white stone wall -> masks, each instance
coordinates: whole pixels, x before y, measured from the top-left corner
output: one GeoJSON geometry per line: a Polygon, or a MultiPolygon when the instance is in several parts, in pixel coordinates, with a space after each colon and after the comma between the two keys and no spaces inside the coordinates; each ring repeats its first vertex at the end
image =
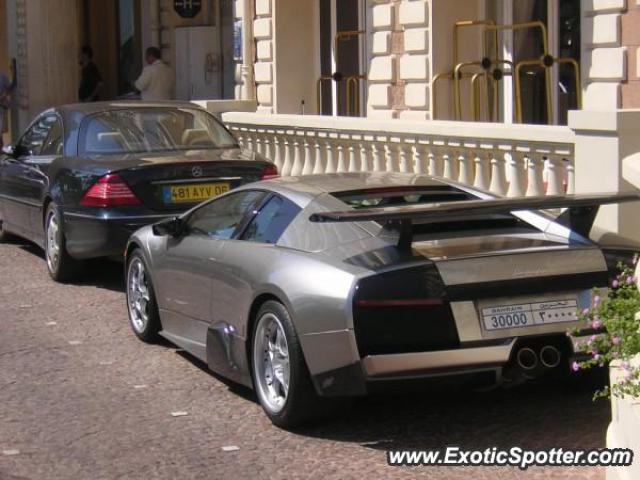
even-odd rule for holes
{"type": "Polygon", "coordinates": [[[621,13],[626,10],[626,0],[582,0],[582,54],[583,110],[613,110],[621,107],[621,85],[627,78],[626,48],[622,46],[621,35],[621,13]]]}
{"type": "Polygon", "coordinates": [[[376,118],[430,119],[429,89],[431,74],[429,25],[430,21],[430,4],[428,0],[374,0],[368,3],[369,33],[369,48],[367,117],[376,118]]]}
{"type": "MultiPolygon", "coordinates": [[[[254,74],[258,111],[273,114],[275,73],[273,62],[274,56],[273,42],[274,34],[273,14],[274,0],[255,0],[255,16],[253,24],[253,33],[255,45],[255,58],[250,60],[254,62],[254,74]]],[[[235,69],[235,99],[243,98],[242,92],[244,80],[242,74],[242,62],[236,62],[235,69]]],[[[242,21],[244,14],[242,0],[235,0],[234,5],[234,16],[236,21],[242,21]]],[[[242,31],[243,36],[247,32],[242,31]]]]}

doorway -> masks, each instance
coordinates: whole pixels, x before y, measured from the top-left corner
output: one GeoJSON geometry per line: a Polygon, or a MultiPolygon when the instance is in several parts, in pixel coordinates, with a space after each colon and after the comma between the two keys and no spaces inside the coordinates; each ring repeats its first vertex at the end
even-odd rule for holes
{"type": "MultiPolygon", "coordinates": [[[[488,4],[488,18],[498,19],[498,23],[509,24],[540,21],[545,25],[547,31],[548,53],[556,59],[563,59],[563,63],[555,62],[549,73],[550,77],[548,94],[545,74],[545,69],[534,65],[522,68],[519,77],[521,88],[521,111],[522,123],[533,124],[555,124],[566,125],[569,110],[577,109],[579,105],[580,84],[573,65],[570,61],[580,62],[580,0],[505,0],[499,12],[491,10],[494,5],[488,4]]],[[[545,54],[541,29],[531,28],[514,31],[506,29],[501,36],[501,49],[503,57],[516,65],[521,61],[541,58],[545,54]]],[[[509,122],[516,117],[514,95],[515,81],[510,77],[505,77],[502,83],[501,110],[503,120],[509,122]]]]}
{"type": "Polygon", "coordinates": [[[123,98],[135,94],[134,82],[142,70],[141,5],[141,0],[119,0],[112,2],[99,2],[88,0],[84,0],[84,43],[92,47],[94,54],[94,60],[103,79],[103,86],[99,96],[103,99],[123,98]]]}
{"type": "Polygon", "coordinates": [[[318,82],[319,110],[321,115],[356,116],[363,116],[366,101],[364,97],[366,90],[366,71],[364,67],[366,56],[366,29],[365,0],[320,0],[319,14],[320,26],[320,66],[321,76],[318,82]]]}

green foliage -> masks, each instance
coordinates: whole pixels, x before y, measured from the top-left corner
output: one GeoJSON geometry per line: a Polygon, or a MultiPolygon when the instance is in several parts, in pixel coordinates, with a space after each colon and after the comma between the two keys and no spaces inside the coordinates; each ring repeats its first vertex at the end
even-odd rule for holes
{"type": "Polygon", "coordinates": [[[620,379],[594,394],[594,398],[616,396],[621,397],[628,395],[636,397],[640,396],[640,367],[632,365],[631,360],[640,354],[640,294],[633,271],[627,266],[619,264],[620,273],[613,281],[606,297],[601,298],[597,289],[593,293],[592,305],[589,309],[585,309],[579,316],[583,321],[587,322],[587,326],[602,332],[591,336],[587,343],[587,350],[592,358],[581,362],[574,362],[572,370],[587,369],[597,366],[602,366],[614,360],[618,362],[622,369],[622,375],[620,379]]]}

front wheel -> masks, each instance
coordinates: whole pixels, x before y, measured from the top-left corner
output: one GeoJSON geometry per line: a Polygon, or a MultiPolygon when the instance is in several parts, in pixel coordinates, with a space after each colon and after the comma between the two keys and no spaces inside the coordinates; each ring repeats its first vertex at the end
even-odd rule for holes
{"type": "Polygon", "coordinates": [[[159,332],[161,329],[158,307],[156,301],[153,285],[143,256],[140,250],[135,250],[129,257],[127,263],[127,269],[126,282],[127,288],[126,292],[129,322],[132,329],[138,338],[145,342],[150,343],[157,341],[159,332]]]}
{"type": "Polygon", "coordinates": [[[336,406],[345,404],[337,399],[322,398],[318,396],[312,384],[299,340],[287,309],[281,303],[274,301],[266,301],[259,310],[253,331],[252,354],[252,371],[255,390],[260,403],[269,419],[277,426],[284,428],[293,428],[319,419],[328,414],[337,413],[336,406]]]}
{"type": "Polygon", "coordinates": [[[59,282],[68,281],[77,275],[81,269],[82,264],[68,255],[66,248],[66,240],[63,220],[59,210],[56,204],[52,202],[47,209],[44,228],[45,232],[45,254],[47,263],[48,271],[52,279],[59,282]]]}

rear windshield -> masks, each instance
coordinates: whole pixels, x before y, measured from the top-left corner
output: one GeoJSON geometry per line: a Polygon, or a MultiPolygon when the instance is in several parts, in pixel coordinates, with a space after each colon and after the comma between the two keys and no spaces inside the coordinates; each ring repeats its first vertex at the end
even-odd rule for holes
{"type": "Polygon", "coordinates": [[[232,135],[209,114],[198,109],[178,108],[153,107],[149,108],[136,108],[107,111],[89,117],[83,122],[79,142],[79,154],[117,154],[155,152],[177,150],[222,148],[236,146],[236,142],[232,135]]]}
{"type": "MultiPolygon", "coordinates": [[[[417,186],[378,188],[361,190],[346,191],[333,193],[333,196],[355,209],[369,209],[396,206],[478,200],[478,197],[452,186],[443,185],[441,186],[417,186]]],[[[477,216],[455,215],[443,220],[441,217],[431,222],[428,218],[422,218],[413,222],[413,234],[430,234],[434,233],[473,230],[523,228],[529,230],[536,230],[531,225],[510,214],[493,214],[477,216]]]]}

